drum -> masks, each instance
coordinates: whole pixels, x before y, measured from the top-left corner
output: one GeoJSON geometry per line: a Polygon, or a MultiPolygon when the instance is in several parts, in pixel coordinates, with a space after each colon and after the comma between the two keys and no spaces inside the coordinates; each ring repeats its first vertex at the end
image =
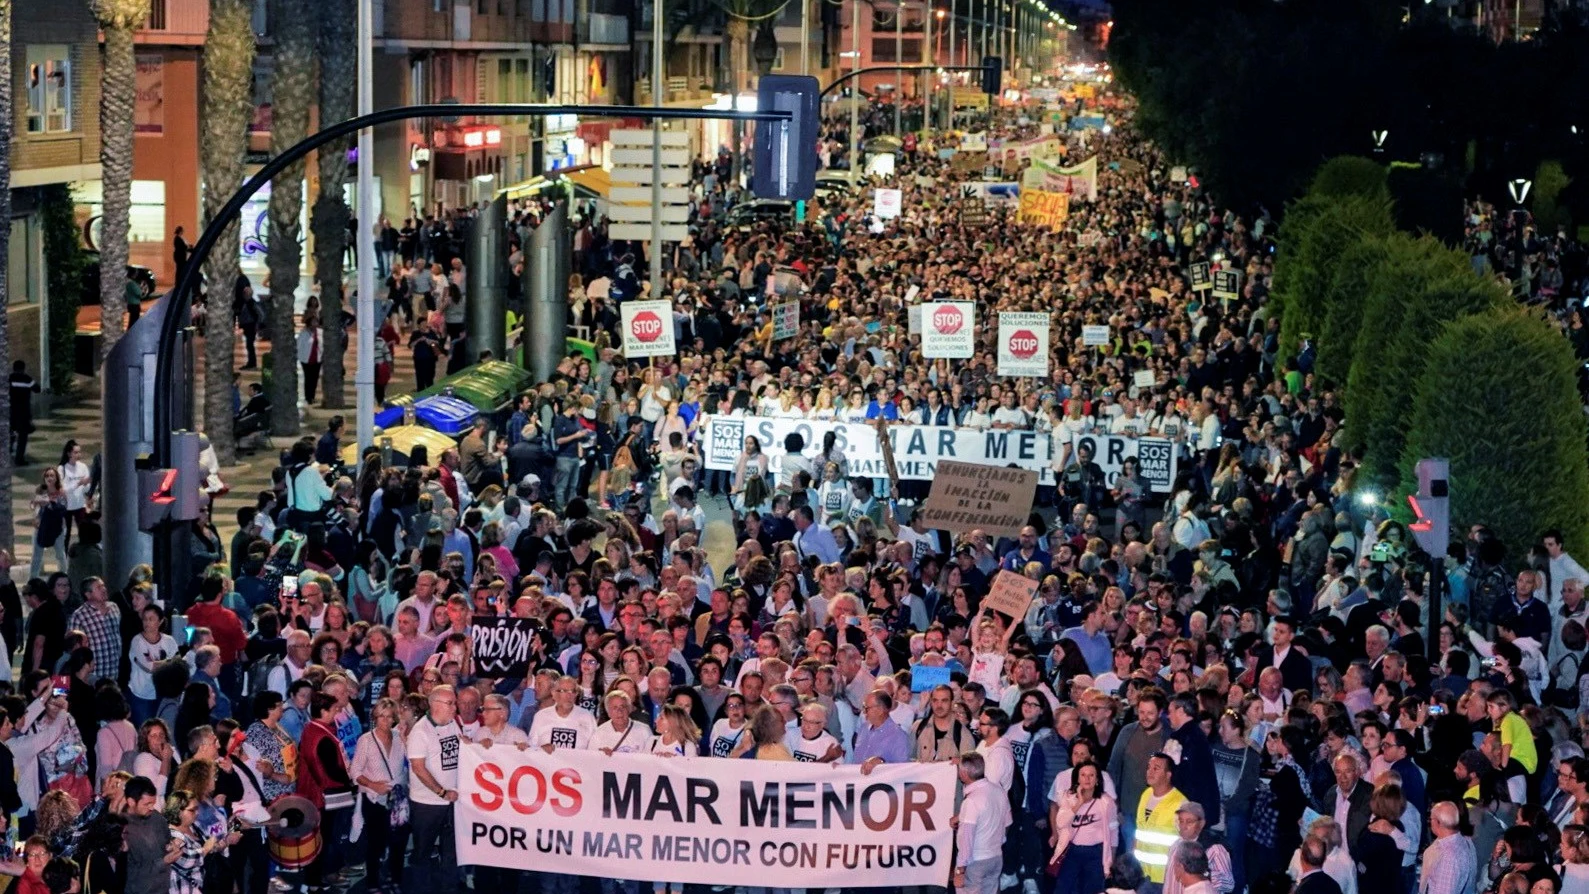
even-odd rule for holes
{"type": "Polygon", "coordinates": [[[301,836],[269,836],[268,849],[272,859],[284,870],[297,870],[307,868],[318,856],[322,847],[321,834],[317,830],[301,836]]]}
{"type": "Polygon", "coordinates": [[[288,795],[279,798],[270,805],[271,821],[267,826],[268,850],[273,860],[284,870],[297,870],[309,866],[319,855],[322,845],[319,829],[320,815],[313,803],[298,795],[288,795]]]}

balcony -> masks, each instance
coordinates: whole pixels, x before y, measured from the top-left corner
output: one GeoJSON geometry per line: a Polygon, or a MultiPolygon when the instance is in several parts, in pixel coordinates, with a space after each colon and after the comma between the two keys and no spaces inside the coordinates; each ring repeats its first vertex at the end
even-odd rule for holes
{"type": "MultiPolygon", "coordinates": [[[[712,99],[715,85],[711,80],[703,78],[675,77],[666,78],[663,105],[694,104],[712,99]]],[[[635,85],[635,102],[639,105],[649,105],[653,102],[651,94],[650,79],[646,77],[638,78],[635,85]]]]}
{"type": "Polygon", "coordinates": [[[203,44],[208,27],[209,15],[209,3],[205,0],[152,0],[149,17],[144,26],[135,33],[135,42],[141,44],[182,45],[198,46],[203,44]]]}
{"type": "Polygon", "coordinates": [[[604,48],[627,49],[629,42],[629,24],[626,16],[602,13],[589,13],[586,20],[580,23],[578,41],[582,49],[600,49],[604,48]]]}

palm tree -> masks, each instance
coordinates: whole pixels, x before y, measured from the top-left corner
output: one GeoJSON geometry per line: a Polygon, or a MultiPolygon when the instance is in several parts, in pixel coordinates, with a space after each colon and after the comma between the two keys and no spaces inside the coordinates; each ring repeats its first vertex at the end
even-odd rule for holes
{"type": "MultiPolygon", "coordinates": [[[[211,0],[209,23],[204,47],[202,72],[201,149],[204,217],[210,223],[242,185],[248,126],[253,115],[252,76],[256,45],[249,0],[211,0]]],[[[219,242],[220,249],[209,253],[204,268],[208,289],[205,331],[205,361],[206,381],[204,399],[205,430],[222,466],[235,462],[235,446],[232,431],[232,388],[235,322],[231,298],[239,273],[239,220],[233,216],[219,242]]]]}
{"type": "MultiPolygon", "coordinates": [[[[342,138],[315,153],[319,179],[319,193],[312,211],[311,226],[315,240],[315,276],[320,288],[324,337],[322,377],[323,407],[337,410],[346,406],[344,390],[345,371],[344,356],[346,340],[343,319],[343,257],[347,242],[350,213],[343,195],[348,173],[347,151],[351,141],[342,138]]],[[[321,0],[320,11],[319,55],[321,63],[319,118],[321,128],[352,117],[356,82],[356,8],[353,0],[321,0]]],[[[368,226],[372,222],[360,221],[358,226],[368,226]]]]}
{"type": "MultiPolygon", "coordinates": [[[[269,327],[271,346],[271,374],[272,432],[277,435],[296,436],[300,431],[294,309],[302,259],[302,215],[305,162],[298,160],[274,179],[269,204],[269,234],[266,257],[270,280],[269,327]]],[[[271,154],[278,155],[307,136],[314,88],[316,19],[312,0],[270,0],[269,13],[276,43],[275,64],[271,87],[272,107],[271,154]]]]}
{"type": "MultiPolygon", "coordinates": [[[[777,44],[773,29],[773,22],[791,0],[710,0],[727,15],[724,37],[729,48],[730,94],[736,98],[751,86],[748,82],[754,58],[757,75],[769,73],[776,56],[777,44]],[[752,53],[752,25],[757,26],[755,38],[756,52],[752,53]]],[[[731,126],[731,145],[732,155],[731,182],[738,183],[743,137],[742,122],[733,122],[731,126]]]]}
{"type": "MultiPolygon", "coordinates": [[[[0,396],[0,499],[0,546],[9,549],[13,547],[14,533],[11,498],[12,461],[9,387],[0,396]]],[[[11,233],[10,152],[12,141],[12,115],[0,115],[0,245],[8,245],[11,233]]],[[[9,252],[0,252],[0,368],[9,368],[9,337],[7,309],[8,304],[9,252]]],[[[11,72],[11,24],[12,0],[0,0],[0,71],[11,72]]],[[[12,78],[0,78],[0,109],[12,109],[12,78]]]]}
{"type": "Polygon", "coordinates": [[[127,265],[129,256],[130,193],[133,171],[134,120],[136,97],[136,68],[133,39],[134,31],[146,22],[150,9],[150,0],[88,0],[88,5],[104,36],[100,115],[103,206],[100,241],[101,359],[105,359],[125,330],[127,265]]]}

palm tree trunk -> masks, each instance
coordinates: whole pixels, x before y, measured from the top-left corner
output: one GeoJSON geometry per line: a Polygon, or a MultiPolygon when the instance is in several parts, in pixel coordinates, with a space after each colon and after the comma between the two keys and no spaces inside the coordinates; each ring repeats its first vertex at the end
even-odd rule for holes
{"type": "MultiPolygon", "coordinates": [[[[273,180],[269,206],[269,234],[266,259],[270,277],[269,320],[272,371],[269,394],[272,405],[272,433],[294,437],[301,431],[298,404],[299,371],[296,359],[295,295],[299,284],[302,259],[302,216],[305,162],[299,160],[273,180]]],[[[270,0],[269,17],[274,26],[276,46],[272,91],[271,154],[278,155],[307,136],[314,88],[316,18],[311,0],[270,0]]]]}
{"type": "MultiPolygon", "coordinates": [[[[10,389],[6,388],[0,396],[0,548],[13,549],[15,536],[11,502],[12,476],[10,389]]],[[[0,115],[0,245],[8,245],[11,233],[10,150],[12,143],[12,115],[0,115]]],[[[10,369],[8,314],[9,252],[0,252],[0,369],[10,369]]],[[[11,42],[12,0],[0,0],[0,71],[12,71],[11,42]]],[[[0,78],[0,108],[11,109],[13,86],[12,78],[0,78]]]]}
{"type": "MultiPolygon", "coordinates": [[[[311,226],[315,240],[315,273],[322,303],[323,351],[322,383],[324,408],[337,409],[347,407],[344,390],[346,334],[343,325],[343,256],[346,249],[350,211],[343,196],[348,174],[347,151],[351,141],[344,139],[329,144],[315,154],[319,178],[319,193],[312,211],[311,226]]],[[[321,0],[320,11],[319,55],[322,67],[319,93],[320,127],[352,118],[356,80],[355,38],[356,10],[352,0],[321,0]]],[[[365,264],[371,259],[358,259],[365,264]]]]}
{"type": "MultiPolygon", "coordinates": [[[[256,46],[248,0],[211,0],[209,25],[203,56],[201,158],[205,219],[211,222],[242,185],[248,125],[252,115],[252,72],[256,46]]],[[[232,304],[233,289],[239,275],[239,220],[227,220],[225,233],[205,261],[208,294],[205,331],[205,430],[222,466],[235,463],[235,445],[232,432],[235,317],[232,304]]]]}
{"type": "MultiPolygon", "coordinates": [[[[749,55],[750,41],[750,24],[746,19],[736,16],[730,12],[725,27],[725,35],[729,43],[730,62],[732,74],[731,89],[733,107],[737,108],[738,98],[747,87],[745,79],[750,70],[751,63],[749,55]]],[[[731,123],[731,154],[730,183],[738,186],[740,174],[740,161],[743,143],[743,122],[735,121],[731,123]]]]}
{"type": "Polygon", "coordinates": [[[149,16],[149,0],[89,0],[89,5],[103,33],[104,41],[100,114],[103,205],[100,242],[101,358],[102,362],[125,331],[130,196],[133,168],[133,142],[136,93],[136,72],[133,33],[149,16]]]}

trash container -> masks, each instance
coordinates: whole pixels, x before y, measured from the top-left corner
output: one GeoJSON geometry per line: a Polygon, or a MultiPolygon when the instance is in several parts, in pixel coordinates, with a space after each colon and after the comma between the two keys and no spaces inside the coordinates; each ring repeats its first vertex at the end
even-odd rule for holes
{"type": "Polygon", "coordinates": [[[417,401],[413,407],[416,421],[420,424],[452,437],[457,438],[469,430],[480,413],[474,404],[460,398],[437,395],[417,401]]]}

